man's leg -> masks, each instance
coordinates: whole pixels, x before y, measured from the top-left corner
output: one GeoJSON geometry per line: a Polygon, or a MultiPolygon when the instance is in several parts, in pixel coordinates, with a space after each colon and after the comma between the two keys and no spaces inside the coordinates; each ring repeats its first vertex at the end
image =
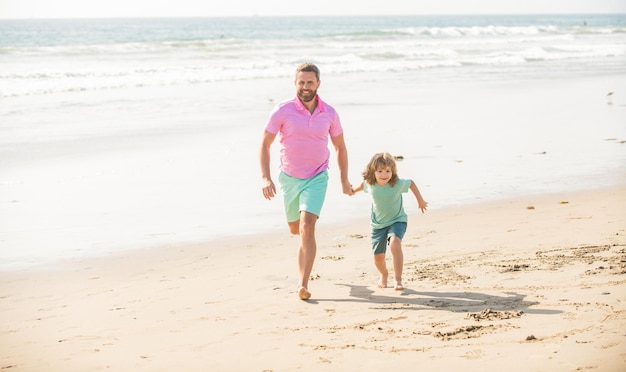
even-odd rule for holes
{"type": "Polygon", "coordinates": [[[300,233],[300,219],[297,220],[292,222],[288,222],[288,226],[291,234],[294,235],[299,235],[300,233]]]}
{"type": "Polygon", "coordinates": [[[308,290],[308,284],[316,255],[316,250],[315,227],[318,217],[318,216],[302,210],[300,220],[299,231],[301,240],[298,255],[298,264],[300,277],[299,286],[299,295],[301,299],[307,299],[311,296],[308,290]]]}

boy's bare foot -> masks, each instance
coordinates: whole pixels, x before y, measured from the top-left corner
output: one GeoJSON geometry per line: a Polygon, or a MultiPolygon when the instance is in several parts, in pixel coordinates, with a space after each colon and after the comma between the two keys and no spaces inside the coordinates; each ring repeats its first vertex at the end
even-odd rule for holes
{"type": "Polygon", "coordinates": [[[387,286],[387,276],[381,275],[381,276],[378,282],[377,287],[380,288],[386,288],[387,286]]]}
{"type": "Polygon", "coordinates": [[[300,287],[298,291],[298,295],[301,300],[307,300],[311,297],[311,293],[305,288],[304,287],[300,287]]]}
{"type": "Polygon", "coordinates": [[[404,288],[401,282],[397,281],[399,282],[396,282],[394,288],[396,291],[400,291],[404,290],[404,288]]]}

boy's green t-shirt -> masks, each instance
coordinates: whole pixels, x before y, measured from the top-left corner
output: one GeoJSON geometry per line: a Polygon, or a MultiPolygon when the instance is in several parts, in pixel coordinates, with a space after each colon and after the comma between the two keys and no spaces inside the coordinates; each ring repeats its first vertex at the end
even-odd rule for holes
{"type": "Polygon", "coordinates": [[[389,184],[382,186],[376,184],[371,185],[366,182],[364,184],[364,192],[371,194],[372,199],[371,216],[371,226],[376,229],[385,228],[397,222],[407,222],[407,215],[404,210],[402,194],[408,192],[411,182],[409,179],[399,179],[393,187],[389,184]]]}

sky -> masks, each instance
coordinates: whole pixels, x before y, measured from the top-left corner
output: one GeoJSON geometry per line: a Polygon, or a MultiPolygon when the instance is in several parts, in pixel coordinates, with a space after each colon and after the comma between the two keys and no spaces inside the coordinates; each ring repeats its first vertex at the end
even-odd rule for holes
{"type": "Polygon", "coordinates": [[[516,14],[575,13],[626,13],[626,0],[316,0],[306,3],[301,1],[285,0],[97,0],[0,0],[0,18],[96,18],[119,17],[198,17],[225,16],[286,16],[327,15],[388,15],[411,14],[516,14]]]}

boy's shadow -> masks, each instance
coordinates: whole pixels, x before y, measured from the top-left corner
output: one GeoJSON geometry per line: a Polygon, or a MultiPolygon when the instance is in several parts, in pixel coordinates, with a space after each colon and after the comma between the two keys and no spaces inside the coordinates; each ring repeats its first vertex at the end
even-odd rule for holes
{"type": "Polygon", "coordinates": [[[417,291],[406,288],[401,291],[396,291],[392,288],[380,289],[375,291],[364,286],[345,284],[336,284],[350,288],[349,298],[339,299],[319,299],[306,301],[313,304],[326,301],[341,302],[362,302],[376,305],[372,309],[405,310],[424,310],[429,309],[444,310],[454,312],[479,312],[486,308],[503,311],[521,310],[525,313],[540,314],[557,314],[562,312],[557,310],[537,309],[529,308],[540,303],[535,301],[524,301],[525,295],[514,292],[507,292],[502,296],[471,292],[445,292],[417,291]],[[380,294],[391,290],[392,295],[380,294]]]}

